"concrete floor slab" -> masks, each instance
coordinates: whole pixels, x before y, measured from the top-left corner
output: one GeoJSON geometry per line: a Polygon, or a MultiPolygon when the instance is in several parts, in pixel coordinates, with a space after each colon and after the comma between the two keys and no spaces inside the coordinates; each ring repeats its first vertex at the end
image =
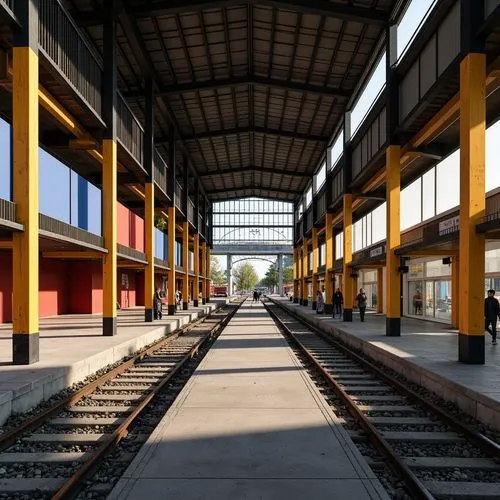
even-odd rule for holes
{"type": "Polygon", "coordinates": [[[241,308],[201,363],[176,400],[108,498],[112,499],[170,498],[236,499],[327,498],[387,499],[385,492],[320,393],[298,361],[262,306],[255,304],[241,308]],[[258,338],[249,336],[248,331],[258,334],[258,338]]]}
{"type": "Polygon", "coordinates": [[[111,494],[110,499],[130,499],[141,498],[199,500],[217,499],[246,500],[302,500],[311,498],[317,500],[345,500],[351,498],[359,500],[381,499],[385,497],[373,489],[369,481],[346,479],[332,479],[312,480],[300,479],[221,479],[173,479],[166,482],[160,479],[143,478],[141,479],[121,480],[116,488],[119,492],[111,494]]]}

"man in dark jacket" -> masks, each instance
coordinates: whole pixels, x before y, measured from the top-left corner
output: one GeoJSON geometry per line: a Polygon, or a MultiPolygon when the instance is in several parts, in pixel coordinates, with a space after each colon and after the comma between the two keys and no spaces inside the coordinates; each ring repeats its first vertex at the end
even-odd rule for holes
{"type": "Polygon", "coordinates": [[[360,316],[361,322],[364,322],[367,303],[367,297],[365,291],[361,288],[359,291],[359,293],[356,298],[357,305],[360,313],[360,316]]]}
{"type": "Polygon", "coordinates": [[[337,289],[333,296],[332,301],[334,307],[333,314],[333,318],[335,318],[335,313],[341,315],[342,313],[343,295],[339,287],[337,289]]]}
{"type": "Polygon", "coordinates": [[[497,344],[496,339],[496,330],[497,320],[500,316],[500,306],[499,302],[495,297],[495,290],[488,290],[488,296],[485,300],[484,307],[485,324],[485,328],[492,336],[492,344],[495,345],[497,344]]]}

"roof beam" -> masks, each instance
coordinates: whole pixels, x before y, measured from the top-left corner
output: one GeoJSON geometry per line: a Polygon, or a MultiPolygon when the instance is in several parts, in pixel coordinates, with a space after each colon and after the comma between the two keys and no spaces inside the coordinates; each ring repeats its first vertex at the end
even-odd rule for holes
{"type": "MultiPolygon", "coordinates": [[[[299,92],[312,93],[327,96],[349,98],[352,93],[348,90],[325,87],[324,86],[293,82],[285,80],[281,80],[263,77],[255,75],[245,75],[238,77],[234,77],[226,79],[215,79],[198,82],[193,82],[182,84],[164,86],[159,89],[159,95],[166,96],[173,94],[177,94],[231,87],[243,85],[253,85],[299,92]]],[[[144,93],[140,92],[123,92],[124,97],[142,97],[144,93]]]]}
{"type": "Polygon", "coordinates": [[[327,0],[289,0],[285,1],[273,0],[252,0],[245,2],[241,0],[164,0],[153,3],[137,5],[131,9],[131,13],[137,17],[149,17],[167,15],[179,13],[224,7],[243,5],[247,3],[254,4],[268,5],[293,11],[327,16],[345,20],[371,24],[387,24],[388,16],[369,8],[360,8],[338,3],[332,3],[327,0]]]}
{"type": "Polygon", "coordinates": [[[327,143],[330,137],[313,135],[301,133],[296,133],[292,131],[287,131],[272,129],[261,127],[240,127],[242,128],[225,129],[194,134],[189,136],[185,135],[181,136],[181,140],[186,141],[195,141],[201,139],[211,139],[221,137],[226,137],[232,135],[252,133],[251,132],[283,137],[287,137],[300,140],[322,142],[327,143]]]}
{"type": "Polygon", "coordinates": [[[310,174],[303,172],[290,172],[285,170],[281,171],[276,169],[270,168],[261,167],[249,165],[245,167],[232,168],[210,171],[212,172],[206,172],[199,174],[200,179],[214,176],[218,176],[228,174],[232,174],[252,172],[257,172],[274,174],[281,175],[304,178],[311,178],[310,174]]]}
{"type": "Polygon", "coordinates": [[[261,194],[258,192],[269,192],[282,194],[289,195],[293,195],[296,199],[300,194],[299,192],[280,188],[276,188],[260,186],[243,186],[241,187],[215,190],[206,192],[207,196],[213,196],[219,194],[231,193],[235,193],[243,191],[251,191],[253,195],[264,196],[261,194]]]}

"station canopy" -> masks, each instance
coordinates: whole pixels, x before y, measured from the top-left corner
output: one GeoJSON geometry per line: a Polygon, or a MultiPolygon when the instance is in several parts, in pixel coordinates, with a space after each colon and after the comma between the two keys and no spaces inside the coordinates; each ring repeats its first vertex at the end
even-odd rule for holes
{"type": "MultiPolygon", "coordinates": [[[[168,158],[168,143],[174,132],[177,138],[176,162],[182,167],[188,161],[196,169],[205,192],[211,201],[254,196],[296,201],[304,191],[323,158],[328,144],[341,121],[343,113],[351,107],[366,76],[376,62],[375,55],[384,49],[384,35],[392,18],[396,20],[409,2],[401,0],[294,0],[284,1],[262,0],[122,0],[117,3],[118,47],[118,84],[131,109],[140,120],[144,120],[145,80],[151,77],[156,91],[156,141],[164,158],[168,158]]],[[[79,27],[84,27],[91,41],[102,49],[103,0],[65,0],[79,27]]]]}

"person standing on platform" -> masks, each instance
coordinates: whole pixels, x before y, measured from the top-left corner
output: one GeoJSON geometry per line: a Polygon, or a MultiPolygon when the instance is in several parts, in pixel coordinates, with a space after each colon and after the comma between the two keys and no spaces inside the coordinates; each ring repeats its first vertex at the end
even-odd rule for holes
{"type": "Polygon", "coordinates": [[[161,290],[157,289],[154,295],[154,319],[161,320],[162,318],[162,305],[161,290]]]}
{"type": "Polygon", "coordinates": [[[323,314],[324,312],[324,307],[325,303],[323,295],[321,291],[319,290],[318,289],[316,300],[317,305],[316,310],[317,314],[323,314]]]}
{"type": "Polygon", "coordinates": [[[492,345],[497,345],[496,336],[496,332],[497,320],[500,316],[500,305],[498,301],[495,296],[495,290],[488,290],[488,296],[485,300],[484,307],[485,325],[485,329],[492,337],[492,345]]]}
{"type": "Polygon", "coordinates": [[[342,313],[343,299],[343,295],[339,287],[337,289],[333,296],[332,302],[334,307],[333,310],[333,318],[335,318],[335,313],[339,314],[339,317],[342,313]]]}
{"type": "Polygon", "coordinates": [[[367,302],[367,297],[365,291],[361,288],[359,291],[359,293],[356,298],[357,305],[358,309],[359,309],[361,322],[364,322],[365,315],[367,302]]]}

